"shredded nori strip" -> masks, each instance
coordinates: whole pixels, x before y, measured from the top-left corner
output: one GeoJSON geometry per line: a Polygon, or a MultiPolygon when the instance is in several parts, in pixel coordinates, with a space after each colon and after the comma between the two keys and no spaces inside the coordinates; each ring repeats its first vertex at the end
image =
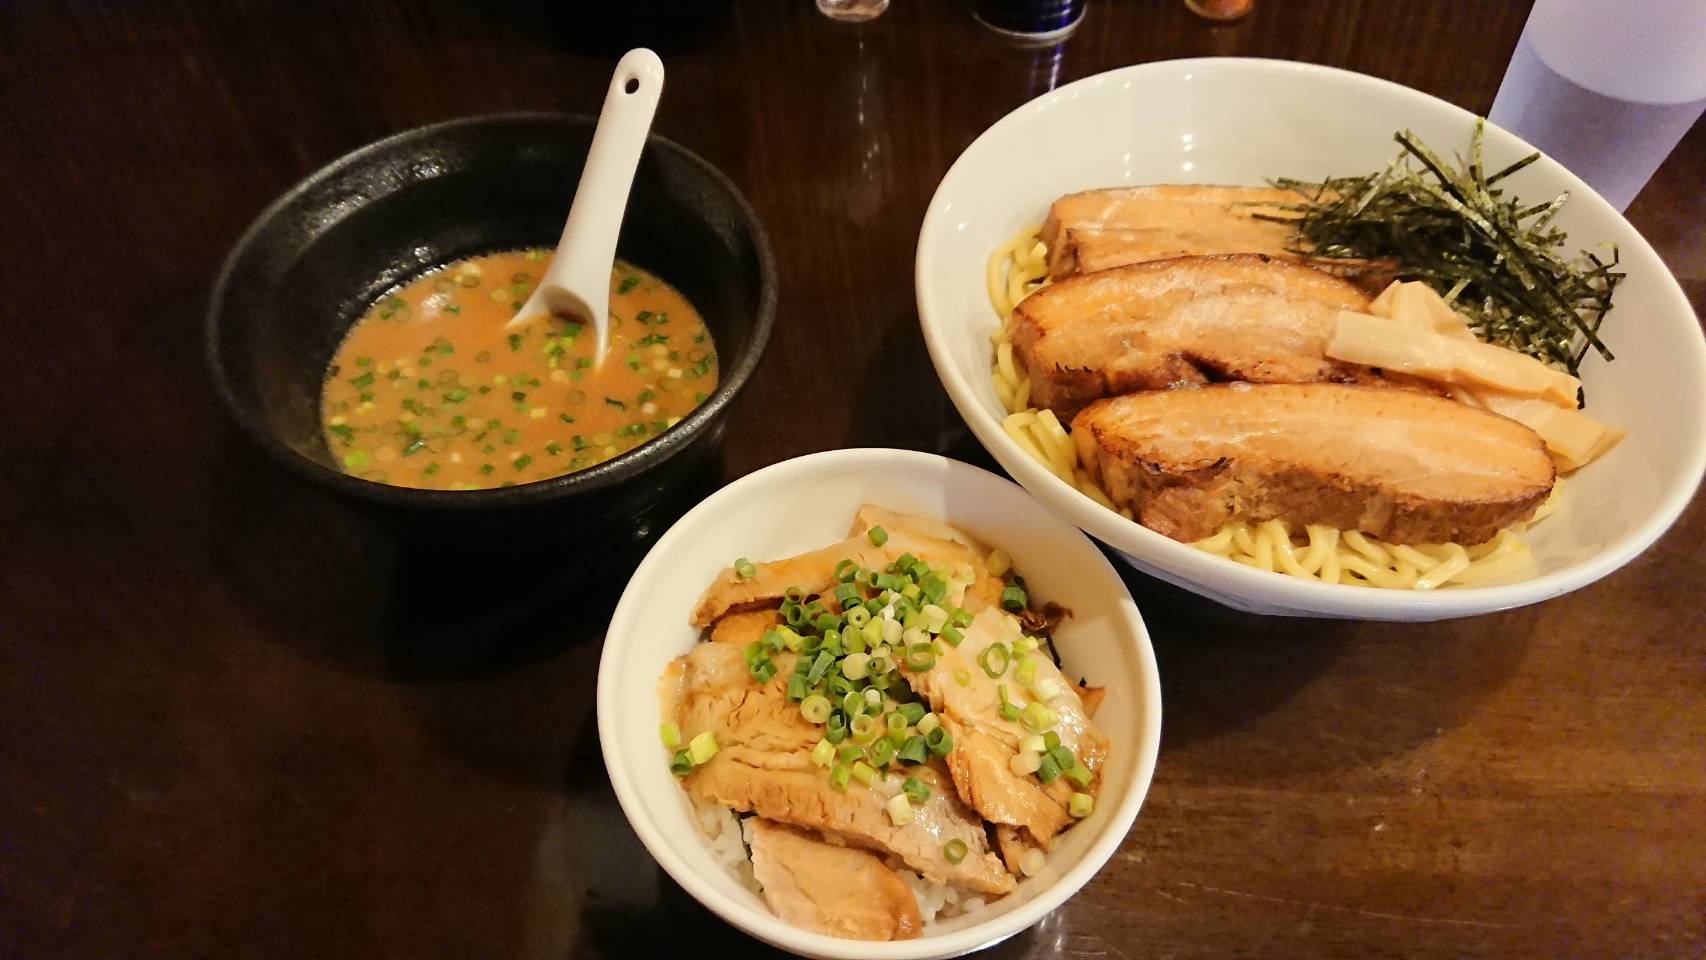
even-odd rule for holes
{"type": "Polygon", "coordinates": [[[1335,177],[1316,182],[1277,178],[1272,185],[1299,193],[1306,200],[1280,206],[1300,217],[1256,216],[1297,225],[1296,250],[1314,258],[1395,261],[1398,279],[1425,281],[1468,318],[1477,335],[1576,374],[1590,346],[1608,361],[1615,358],[1598,334],[1619,280],[1617,247],[1610,243],[1608,260],[1585,250],[1572,260],[1561,256],[1567,233],[1552,224],[1569,193],[1530,206],[1494,186],[1539,158],[1533,153],[1489,175],[1483,172],[1481,155],[1483,122],[1478,119],[1470,140],[1468,159],[1449,165],[1407,130],[1393,135],[1402,148],[1382,171],[1359,177],[1335,177]]]}

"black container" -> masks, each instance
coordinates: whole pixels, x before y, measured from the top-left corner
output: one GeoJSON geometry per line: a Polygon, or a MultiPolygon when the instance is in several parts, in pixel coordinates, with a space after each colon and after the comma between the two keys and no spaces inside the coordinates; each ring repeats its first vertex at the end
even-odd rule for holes
{"type": "Polygon", "coordinates": [[[774,260],[762,227],[739,190],[708,162],[668,140],[652,135],[640,162],[618,244],[618,256],[659,276],[682,292],[704,317],[717,347],[722,379],[707,401],[663,435],[605,463],[568,475],[513,487],[473,491],[428,491],[391,486],[347,476],[336,466],[320,426],[319,403],[324,371],[347,330],[379,295],[424,271],[470,255],[556,243],[576,187],[596,122],[588,117],[547,114],[512,114],[467,118],[412,130],[362,148],[316,172],[267,209],[238,241],[215,284],[207,319],[206,350],[214,386],[243,430],[286,469],[324,489],[391,519],[504,519],[551,511],[594,523],[638,512],[693,468],[719,442],[728,407],[762,356],[774,318],[776,292],[774,260]]]}

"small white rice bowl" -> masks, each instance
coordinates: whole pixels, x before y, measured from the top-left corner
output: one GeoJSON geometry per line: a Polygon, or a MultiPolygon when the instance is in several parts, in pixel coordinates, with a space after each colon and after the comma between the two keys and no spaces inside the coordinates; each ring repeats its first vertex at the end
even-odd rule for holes
{"type": "Polygon", "coordinates": [[[959,956],[1004,940],[1040,920],[1093,878],[1128,833],[1148,788],[1160,742],[1160,689],[1151,642],[1129,593],[1107,560],[1085,536],[1012,483],[974,467],[934,455],[899,450],[865,449],[820,453],[777,464],[741,478],[699,504],[664,535],[637,568],[612,617],[600,665],[598,700],[599,730],[605,763],[623,812],[652,856],[689,894],[725,920],[768,944],[806,956],[869,960],[921,960],[959,956]],[[857,509],[866,502],[947,521],[1008,552],[1035,595],[1073,611],[1053,635],[1069,679],[1086,679],[1109,690],[1096,718],[1111,742],[1095,813],[1063,835],[1041,871],[1008,896],[988,901],[902,873],[930,921],[918,939],[884,943],[841,939],[801,930],[776,918],[756,890],[738,817],[726,810],[696,808],[668,769],[667,755],[657,741],[657,681],[668,663],[699,641],[687,617],[702,589],[736,556],[777,559],[843,539],[857,509]]]}

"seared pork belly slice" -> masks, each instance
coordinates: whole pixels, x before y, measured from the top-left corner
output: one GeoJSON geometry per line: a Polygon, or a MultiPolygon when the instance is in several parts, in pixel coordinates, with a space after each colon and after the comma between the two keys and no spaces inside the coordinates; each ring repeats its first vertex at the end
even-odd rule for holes
{"type": "Polygon", "coordinates": [[[1278,257],[1289,255],[1287,247],[1294,228],[1289,224],[1260,219],[1255,215],[1292,216],[1275,205],[1300,200],[1296,193],[1275,188],[1207,185],[1153,185],[1092,190],[1067,195],[1052,203],[1040,237],[1048,247],[1049,276],[1057,278],[1138,262],[1182,256],[1233,253],[1260,253],[1278,257]]]}
{"type": "Polygon", "coordinates": [[[1177,258],[1136,264],[1068,278],[1051,284],[1019,302],[1008,322],[1008,331],[1016,356],[1030,376],[1032,402],[1067,420],[1088,403],[1105,396],[1221,381],[1280,382],[1350,381],[1376,383],[1380,378],[1371,368],[1329,359],[1324,353],[1340,310],[1365,310],[1369,298],[1347,282],[1298,264],[1252,255],[1177,258]]]}
{"type": "Polygon", "coordinates": [[[851,784],[844,792],[831,788],[827,771],[811,763],[810,752],[822,735],[822,728],[803,719],[798,705],[786,699],[786,679],[791,675],[794,655],[786,652],[772,655],[779,673],[762,686],[752,679],[744,663],[741,644],[716,642],[700,644],[680,659],[677,722],[685,740],[709,729],[716,737],[719,752],[682,779],[692,797],[824,833],[828,839],[897,856],[926,878],[996,895],[1011,890],[1014,882],[990,847],[981,819],[959,799],[949,778],[934,766],[909,767],[907,772],[932,788],[927,801],[914,807],[914,820],[903,826],[894,825],[884,805],[901,783],[895,776],[871,788],[851,784]],[[960,864],[949,864],[943,855],[943,846],[954,838],[966,843],[969,853],[960,864]]]}
{"type": "MultiPolygon", "coordinates": [[[[1003,687],[1009,702],[1028,703],[1034,696],[1018,683],[1011,668],[998,679],[989,677],[978,660],[995,643],[1010,645],[1022,634],[1017,619],[993,607],[977,614],[958,646],[945,646],[932,670],[908,674],[910,684],[941,718],[955,745],[945,760],[958,793],[986,820],[1025,828],[1046,850],[1057,834],[1071,822],[1066,807],[1074,788],[1063,778],[1045,786],[1033,776],[1015,773],[1009,766],[1028,730],[1000,715],[1003,687]]],[[[1035,659],[1036,681],[1032,688],[1050,687],[1059,692],[1046,704],[1060,719],[1054,729],[1061,741],[1093,774],[1098,774],[1107,754],[1107,739],[1090,719],[1077,686],[1063,676],[1046,653],[1031,653],[1035,659]]],[[[1094,794],[1100,785],[1099,775],[1087,789],[1094,794]]]]}
{"type": "Polygon", "coordinates": [[[755,876],[762,887],[765,900],[780,919],[798,927],[831,936],[876,941],[911,939],[921,935],[923,920],[913,891],[877,856],[864,850],[831,844],[810,832],[757,817],[752,830],[751,857],[755,876]]]}
{"type": "Polygon", "coordinates": [[[1293,260],[1342,277],[1373,294],[1391,282],[1395,268],[1394,262],[1314,257],[1298,252],[1292,224],[1264,218],[1294,219],[1297,215],[1278,206],[1302,199],[1296,192],[1266,187],[1200,185],[1156,185],[1086,191],[1065,196],[1053,204],[1041,235],[1049,250],[1049,276],[1054,279],[1142,262],[1184,256],[1250,253],[1293,260]]]}
{"type": "Polygon", "coordinates": [[[1102,400],[1084,409],[1073,421],[1073,437],[1083,465],[1116,503],[1130,508],[1141,523],[1174,539],[1189,542],[1206,537],[1228,520],[1284,520],[1293,526],[1320,524],[1369,534],[1393,543],[1482,543],[1510,524],[1528,519],[1551,491],[1556,474],[1543,442],[1532,430],[1514,421],[1448,399],[1412,391],[1321,383],[1313,384],[1237,384],[1135,394],[1102,400]]]}
{"type": "Polygon", "coordinates": [[[846,558],[868,569],[883,569],[907,552],[931,565],[942,564],[959,579],[948,599],[973,611],[999,599],[1000,581],[989,576],[984,561],[989,552],[972,538],[952,539],[938,534],[959,532],[933,521],[920,531],[902,523],[907,516],[879,509],[860,516],[889,519],[895,526],[880,523],[889,537],[881,547],[872,544],[864,528],[840,543],[780,560],[755,563],[752,577],[740,577],[732,567],[723,569],[697,602],[690,621],[697,627],[708,626],[731,611],[780,602],[788,589],[797,587],[807,595],[828,593],[835,586],[834,569],[846,558]]]}

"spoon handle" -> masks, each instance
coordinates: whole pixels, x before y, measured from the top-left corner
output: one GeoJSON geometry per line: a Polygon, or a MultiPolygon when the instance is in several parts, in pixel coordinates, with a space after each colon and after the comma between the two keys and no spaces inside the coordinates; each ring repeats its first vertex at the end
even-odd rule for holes
{"type": "Polygon", "coordinates": [[[601,364],[607,344],[610,273],[628,197],[663,88],[664,70],[661,60],[649,48],[631,50],[618,62],[604,101],[579,184],[555,255],[540,287],[552,312],[585,312],[596,330],[594,362],[601,364]]]}

